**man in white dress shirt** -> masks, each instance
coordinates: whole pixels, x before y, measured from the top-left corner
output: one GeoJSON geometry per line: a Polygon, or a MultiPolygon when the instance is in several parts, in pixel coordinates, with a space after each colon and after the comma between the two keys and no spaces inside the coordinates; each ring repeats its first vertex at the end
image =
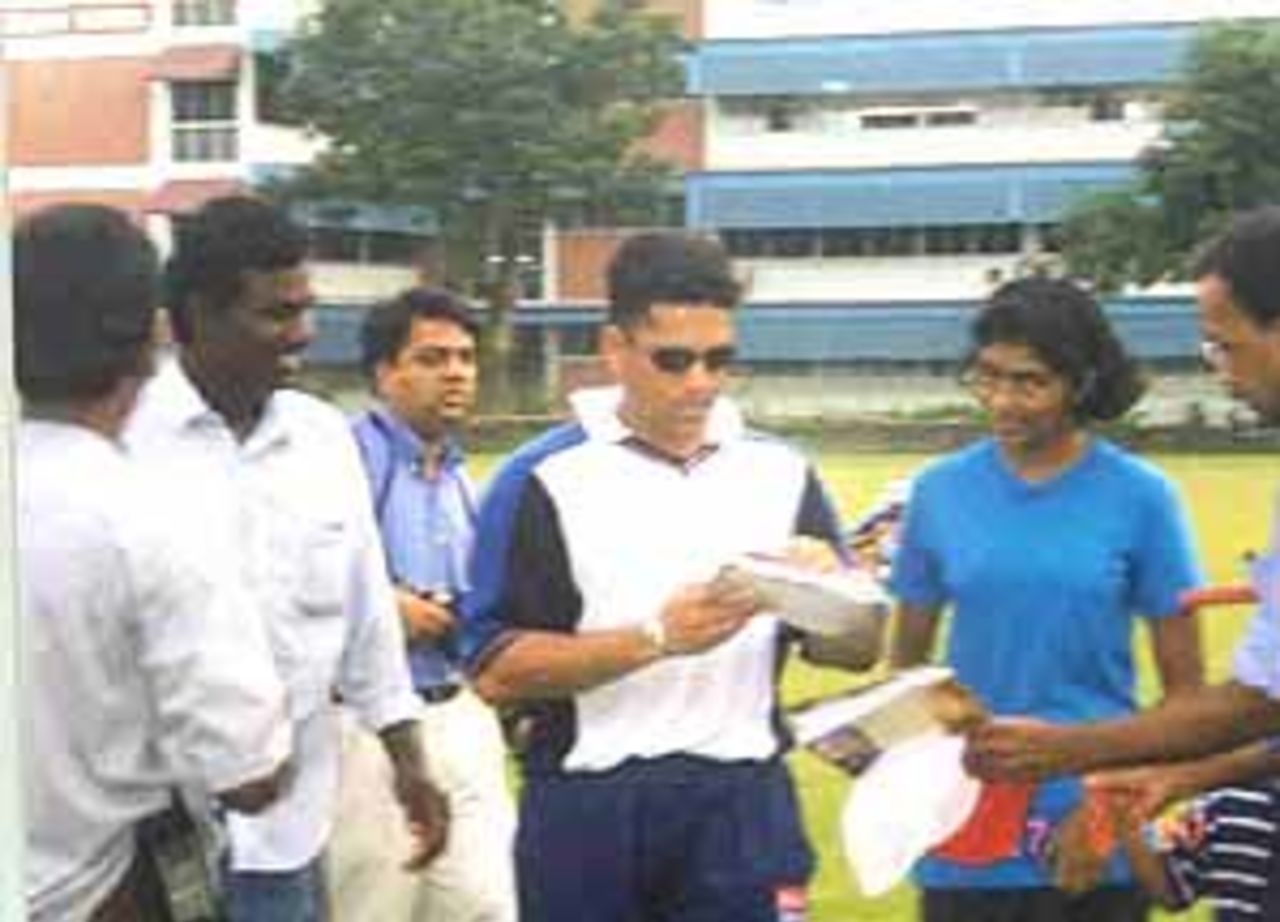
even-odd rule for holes
{"type": "Polygon", "coordinates": [[[26,824],[26,905],[32,922],[157,922],[162,918],[155,875],[134,846],[137,824],[168,807],[175,784],[193,785],[215,795],[225,808],[250,812],[265,809],[282,788],[290,741],[284,694],[260,620],[245,615],[245,598],[222,580],[213,563],[193,555],[150,496],[117,440],[153,361],[152,329],[159,293],[156,255],[147,238],[121,213],[101,206],[53,207],[20,223],[14,241],[16,362],[23,407],[18,453],[18,535],[24,645],[23,770],[26,824]]]}
{"type": "Polygon", "coordinates": [[[268,632],[288,695],[298,763],[291,789],[274,807],[255,817],[229,816],[230,855],[226,884],[230,916],[237,922],[318,922],[327,918],[322,857],[331,830],[338,782],[338,728],[334,692],[381,738],[392,765],[392,784],[415,839],[408,869],[424,866],[444,847],[448,805],[428,779],[416,729],[421,705],[410,684],[401,629],[356,446],[342,414],[318,400],[283,387],[300,366],[300,354],[311,339],[309,312],[314,299],[305,262],[306,236],[282,212],[256,199],[235,196],[210,200],[180,227],[167,270],[169,318],[179,347],[177,361],[165,365],[144,393],[127,439],[161,487],[182,490],[182,513],[215,553],[234,554],[268,632]]]}

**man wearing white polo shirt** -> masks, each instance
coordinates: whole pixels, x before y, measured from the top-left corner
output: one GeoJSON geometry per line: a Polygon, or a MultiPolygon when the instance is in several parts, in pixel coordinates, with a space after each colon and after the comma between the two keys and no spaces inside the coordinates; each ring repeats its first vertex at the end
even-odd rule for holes
{"type": "MultiPolygon", "coordinates": [[[[707,239],[673,233],[640,235],[624,243],[609,268],[610,314],[601,349],[620,387],[580,392],[573,397],[576,420],[519,449],[491,484],[480,511],[469,594],[464,605],[463,654],[482,697],[523,708],[532,732],[522,758],[525,777],[517,833],[517,877],[522,922],[671,922],[688,919],[765,922],[800,918],[813,863],[782,754],[776,681],[789,641],[799,638],[759,609],[754,593],[717,576],[720,567],[745,553],[784,550],[800,535],[839,547],[841,530],[810,464],[788,445],[747,430],[734,406],[721,395],[735,351],[733,311],[741,295],[722,247],[707,239]]],[[[844,665],[866,666],[876,650],[845,643],[829,653],[844,665]]]]}

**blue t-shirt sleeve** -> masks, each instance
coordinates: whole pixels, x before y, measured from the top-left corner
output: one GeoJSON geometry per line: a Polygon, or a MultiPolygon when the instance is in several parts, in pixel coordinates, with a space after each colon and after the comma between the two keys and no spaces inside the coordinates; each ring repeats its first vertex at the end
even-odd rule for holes
{"type": "Polygon", "coordinates": [[[922,478],[916,485],[905,508],[898,546],[894,554],[889,583],[889,590],[904,604],[925,608],[938,608],[948,601],[946,588],[942,579],[940,560],[930,526],[931,494],[928,483],[922,478]]]}
{"type": "Polygon", "coordinates": [[[1161,476],[1150,491],[1140,534],[1135,549],[1135,562],[1131,604],[1134,611],[1148,617],[1159,618],[1178,614],[1181,609],[1181,595],[1203,582],[1191,532],[1182,503],[1173,486],[1161,476]]]}

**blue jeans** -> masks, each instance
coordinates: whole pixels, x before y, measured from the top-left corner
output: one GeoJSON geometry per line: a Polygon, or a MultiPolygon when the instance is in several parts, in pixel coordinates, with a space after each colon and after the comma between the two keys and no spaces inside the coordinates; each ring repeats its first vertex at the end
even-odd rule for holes
{"type": "Polygon", "coordinates": [[[329,918],[325,882],[321,858],[293,871],[271,872],[227,871],[223,879],[229,922],[328,922],[329,918]]]}

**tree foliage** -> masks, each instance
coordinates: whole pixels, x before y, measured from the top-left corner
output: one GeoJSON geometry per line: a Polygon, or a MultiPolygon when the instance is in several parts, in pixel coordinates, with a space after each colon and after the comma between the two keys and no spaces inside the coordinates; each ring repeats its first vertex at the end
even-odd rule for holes
{"type": "Polygon", "coordinates": [[[636,143],[654,129],[663,102],[682,94],[681,40],[670,21],[624,13],[620,4],[608,4],[586,25],[571,26],[554,0],[326,0],[317,16],[290,45],[291,74],[283,95],[290,117],[326,141],[325,151],[291,186],[292,195],[427,206],[438,215],[451,283],[490,300],[500,353],[509,352],[511,307],[520,242],[560,211],[587,202],[633,208],[654,200],[669,173],[665,165],[637,153],[636,143]]]}
{"type": "Polygon", "coordinates": [[[1067,215],[1063,229],[1064,254],[1071,272],[1094,279],[1100,287],[1114,289],[1126,284],[1148,285],[1158,280],[1182,276],[1187,253],[1200,241],[1223,225],[1232,212],[1280,201],[1280,30],[1280,25],[1234,23],[1209,27],[1197,35],[1182,74],[1173,86],[1160,139],[1141,156],[1137,178],[1128,186],[1088,198],[1067,215]]]}

